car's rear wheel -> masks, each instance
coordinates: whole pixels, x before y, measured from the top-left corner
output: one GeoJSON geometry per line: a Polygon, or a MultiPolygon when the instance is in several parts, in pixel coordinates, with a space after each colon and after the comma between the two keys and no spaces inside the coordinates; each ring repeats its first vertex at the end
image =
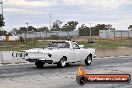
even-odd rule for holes
{"type": "Polygon", "coordinates": [[[66,59],[67,58],[63,57],[62,58],[57,64],[58,67],[64,68],[66,65],[66,59]]]}
{"type": "Polygon", "coordinates": [[[92,61],[92,55],[90,53],[90,56],[89,54],[85,60],[85,64],[87,65],[91,65],[92,61]]]}
{"type": "Polygon", "coordinates": [[[37,68],[43,68],[43,67],[45,63],[40,61],[36,61],[35,64],[37,68]]]}

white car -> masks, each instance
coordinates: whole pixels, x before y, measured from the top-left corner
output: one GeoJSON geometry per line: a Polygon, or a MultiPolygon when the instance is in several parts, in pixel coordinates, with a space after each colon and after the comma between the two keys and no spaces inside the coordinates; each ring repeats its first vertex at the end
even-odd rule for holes
{"type": "Polygon", "coordinates": [[[26,58],[25,56],[26,61],[33,62],[35,62],[35,64],[38,68],[42,68],[43,67],[45,63],[52,64],[57,64],[58,67],[65,67],[67,64],[77,62],[84,61],[86,65],[90,65],[92,62],[92,58],[96,56],[95,53],[95,49],[91,48],[87,49],[83,48],[85,46],[83,45],[79,45],[75,42],[69,41],[53,41],[55,42],[51,42],[47,48],[36,48],[27,50],[23,50],[26,52],[26,58]]]}

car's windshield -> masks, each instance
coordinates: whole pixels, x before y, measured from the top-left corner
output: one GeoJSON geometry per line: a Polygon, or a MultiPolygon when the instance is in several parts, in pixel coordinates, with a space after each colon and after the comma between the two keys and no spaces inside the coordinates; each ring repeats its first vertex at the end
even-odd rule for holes
{"type": "Polygon", "coordinates": [[[51,42],[48,47],[52,47],[65,48],[69,48],[70,47],[69,43],[65,42],[51,42]]]}

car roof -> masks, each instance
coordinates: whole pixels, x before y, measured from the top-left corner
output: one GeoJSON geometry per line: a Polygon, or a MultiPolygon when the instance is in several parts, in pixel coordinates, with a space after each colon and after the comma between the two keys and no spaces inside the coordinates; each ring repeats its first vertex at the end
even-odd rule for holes
{"type": "Polygon", "coordinates": [[[74,41],[51,41],[51,43],[64,43],[69,42],[67,43],[72,42],[76,42],[74,41]]]}

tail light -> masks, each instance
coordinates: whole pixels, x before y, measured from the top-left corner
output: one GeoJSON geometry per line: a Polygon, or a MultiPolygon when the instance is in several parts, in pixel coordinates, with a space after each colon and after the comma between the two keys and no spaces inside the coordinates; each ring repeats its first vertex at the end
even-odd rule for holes
{"type": "Polygon", "coordinates": [[[52,57],[52,55],[50,54],[47,55],[50,57],[52,57]]]}

